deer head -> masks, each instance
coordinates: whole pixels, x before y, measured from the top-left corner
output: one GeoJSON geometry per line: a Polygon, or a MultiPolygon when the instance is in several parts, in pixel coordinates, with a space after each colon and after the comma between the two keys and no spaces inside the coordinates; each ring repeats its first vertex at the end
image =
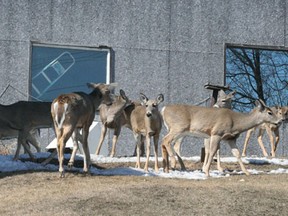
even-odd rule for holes
{"type": "Polygon", "coordinates": [[[140,93],[140,100],[143,106],[144,104],[146,108],[146,115],[147,117],[151,117],[155,111],[156,109],[158,112],[158,106],[163,100],[164,102],[164,98],[163,94],[159,94],[156,98],[155,100],[150,100],[142,93],[140,93]]]}

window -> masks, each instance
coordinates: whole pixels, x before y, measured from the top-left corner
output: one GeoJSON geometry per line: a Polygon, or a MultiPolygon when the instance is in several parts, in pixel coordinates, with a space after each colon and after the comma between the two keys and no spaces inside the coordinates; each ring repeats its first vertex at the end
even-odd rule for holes
{"type": "Polygon", "coordinates": [[[230,86],[230,90],[236,90],[237,94],[236,94],[232,104],[234,110],[249,112],[254,106],[254,101],[257,99],[261,99],[269,106],[286,106],[288,101],[288,50],[275,50],[266,48],[258,48],[227,45],[226,48],[226,85],[230,86]]]}
{"type": "Polygon", "coordinates": [[[47,101],[51,101],[59,95],[65,93],[80,91],[88,93],[91,91],[87,87],[86,83],[90,82],[99,83],[110,83],[110,49],[106,48],[101,49],[99,48],[95,48],[75,47],[67,46],[49,45],[33,43],[32,46],[31,71],[31,81],[30,94],[32,100],[47,101]]]}

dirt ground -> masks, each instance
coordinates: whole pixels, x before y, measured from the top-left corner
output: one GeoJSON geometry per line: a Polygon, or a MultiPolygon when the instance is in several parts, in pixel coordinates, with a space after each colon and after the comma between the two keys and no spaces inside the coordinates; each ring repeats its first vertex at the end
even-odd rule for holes
{"type": "MultiPolygon", "coordinates": [[[[117,176],[85,176],[80,173],[67,172],[65,178],[59,178],[58,172],[33,171],[29,172],[0,173],[0,215],[107,215],[211,215],[288,215],[288,174],[270,175],[266,174],[246,176],[242,175],[233,175],[222,178],[210,178],[205,180],[168,179],[157,177],[117,176]]],[[[267,171],[273,169],[286,167],[266,164],[268,165],[246,165],[247,168],[267,171]]],[[[106,169],[122,166],[134,166],[134,164],[101,164],[101,168],[106,169]]],[[[189,163],[188,170],[200,169],[201,163],[189,163]]],[[[227,170],[239,169],[238,164],[223,164],[227,170]]]]}

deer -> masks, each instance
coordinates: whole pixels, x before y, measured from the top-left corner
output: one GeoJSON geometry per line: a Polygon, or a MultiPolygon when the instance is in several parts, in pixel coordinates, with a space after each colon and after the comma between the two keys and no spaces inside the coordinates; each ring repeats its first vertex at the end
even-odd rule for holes
{"type": "Polygon", "coordinates": [[[23,101],[19,101],[9,105],[0,105],[0,134],[1,138],[17,138],[17,148],[13,160],[18,160],[20,151],[22,145],[33,161],[35,159],[29,147],[29,143],[33,145],[36,148],[37,152],[41,152],[40,144],[38,140],[39,136],[39,132],[38,129],[43,128],[48,128],[53,127],[53,123],[52,118],[50,112],[51,102],[43,102],[23,101]]]}
{"type": "MultiPolygon", "coordinates": [[[[131,127],[127,118],[126,117],[125,113],[126,107],[133,105],[141,105],[131,101],[126,97],[125,99],[121,93],[120,91],[120,96],[117,96],[114,102],[109,106],[105,104],[102,104],[99,109],[99,113],[102,124],[101,131],[101,133],[98,145],[95,154],[99,155],[104,139],[106,135],[107,129],[114,129],[114,133],[112,143],[112,149],[110,155],[110,157],[114,157],[116,152],[116,146],[121,130],[122,126],[125,126],[131,129],[131,127]],[[116,109],[118,115],[112,114],[111,116],[111,113],[115,112],[116,109]]],[[[131,108],[127,109],[128,110],[131,108]]]]}
{"type": "MultiPolygon", "coordinates": [[[[276,156],[276,151],[280,138],[279,128],[281,124],[277,125],[267,123],[263,123],[263,124],[248,130],[245,138],[244,145],[242,153],[242,157],[245,157],[248,143],[253,132],[257,131],[258,130],[257,140],[260,147],[265,157],[268,157],[268,154],[265,148],[262,139],[265,131],[265,129],[269,137],[271,148],[271,156],[274,157],[276,156]]],[[[275,110],[274,111],[278,113],[278,115],[283,117],[283,122],[287,121],[288,119],[288,106],[283,106],[285,107],[274,107],[270,108],[275,110]]]]}
{"type": "MultiPolygon", "coordinates": [[[[115,97],[115,101],[111,105],[101,104],[99,107],[99,112],[101,117],[102,114],[102,128],[100,138],[100,140],[103,139],[102,142],[104,141],[105,135],[105,133],[103,137],[103,127],[107,128],[108,127],[112,128],[115,125],[120,125],[117,121],[119,119],[123,117],[123,109],[127,109],[127,106],[132,106],[132,103],[128,98],[125,93],[121,88],[120,91],[120,95],[115,97]],[[104,109],[105,113],[102,113],[104,109]],[[114,122],[116,119],[116,123],[114,123],[114,122]]],[[[79,146],[78,141],[83,144],[83,139],[81,133],[80,135],[80,130],[77,130],[75,134],[74,132],[71,137],[72,138],[73,146],[72,154],[68,163],[68,167],[70,168],[73,166],[76,154],[79,148],[79,146]]],[[[57,151],[53,151],[48,158],[44,161],[41,163],[44,165],[48,164],[54,157],[57,153],[57,151]]],[[[120,131],[119,133],[116,133],[119,135],[120,131]]],[[[114,137],[113,140],[114,142],[114,137]]]]}
{"type": "MultiPolygon", "coordinates": [[[[233,91],[228,94],[227,94],[222,90],[221,89],[218,93],[217,101],[216,102],[213,106],[215,108],[224,108],[231,109],[232,105],[231,106],[232,100],[236,92],[234,91],[233,91]]],[[[175,141],[174,150],[175,151],[181,166],[181,170],[186,170],[185,166],[181,158],[180,152],[181,144],[181,143],[184,137],[182,137],[175,141]]],[[[203,166],[207,163],[209,152],[209,145],[210,141],[208,137],[207,139],[204,139],[205,155],[203,166]]],[[[220,172],[223,172],[223,169],[220,164],[220,149],[218,149],[217,152],[217,167],[220,172]]],[[[171,164],[171,168],[175,170],[176,164],[171,164]]]]}
{"type": "MultiPolygon", "coordinates": [[[[64,152],[66,143],[71,136],[82,143],[84,154],[84,161],[83,172],[88,174],[90,163],[90,155],[88,143],[89,128],[94,120],[96,110],[98,109],[101,104],[111,105],[113,101],[111,91],[116,87],[115,83],[108,84],[98,83],[100,84],[91,83],[87,83],[87,87],[92,88],[92,92],[89,94],[82,92],[78,92],[63,94],[54,99],[51,105],[51,113],[54,124],[57,140],[57,152],[59,164],[59,168],[60,178],[65,178],[65,172],[63,164],[64,160],[64,152]],[[78,135],[79,129],[82,129],[81,141],[78,135]]],[[[78,146],[76,142],[74,142],[73,150],[70,161],[71,161],[70,165],[72,165],[73,159],[72,157],[78,146]]]]}
{"type": "Polygon", "coordinates": [[[158,146],[159,138],[162,126],[162,120],[161,115],[158,109],[159,104],[165,100],[163,94],[159,94],[155,99],[149,100],[147,96],[140,92],[140,100],[143,105],[141,106],[135,106],[129,109],[131,110],[125,112],[125,113],[130,121],[131,127],[134,137],[136,141],[137,153],[136,168],[141,168],[140,163],[140,151],[141,145],[145,137],[146,143],[146,162],[144,167],[144,171],[148,172],[148,166],[150,154],[150,149],[151,137],[153,137],[154,148],[155,162],[155,171],[157,172],[159,171],[158,158],[158,146]]]}
{"type": "MultiPolygon", "coordinates": [[[[109,107],[107,110],[106,117],[106,121],[102,123],[105,125],[109,125],[113,124],[114,119],[116,119],[121,115],[123,110],[126,106],[130,104],[130,100],[129,99],[126,95],[124,91],[125,90],[120,89],[120,95],[116,97],[112,104],[108,106],[108,105],[103,103],[99,106],[101,110],[102,105],[103,106],[105,107],[109,107]]],[[[73,148],[73,150],[70,159],[68,163],[68,166],[71,167],[73,166],[76,153],[79,147],[78,142],[79,140],[82,144],[83,142],[83,137],[80,133],[79,129],[78,128],[77,132],[72,134],[73,148]]]]}
{"type": "Polygon", "coordinates": [[[247,113],[239,113],[226,108],[219,109],[180,104],[173,104],[164,106],[161,112],[165,126],[168,128],[168,133],[163,137],[161,145],[162,149],[163,165],[164,172],[169,172],[169,155],[172,162],[175,160],[174,154],[171,147],[171,143],[180,138],[189,135],[199,137],[208,138],[210,139],[209,146],[209,155],[207,155],[207,162],[203,167],[203,171],[208,178],[209,176],[209,172],[213,157],[219,147],[220,140],[226,141],[229,145],[233,154],[237,159],[242,171],[247,175],[250,174],[245,167],[241,159],[241,155],[237,147],[236,142],[237,139],[241,133],[265,122],[277,125],[282,121],[273,110],[265,105],[265,103],[261,100],[255,100],[256,107],[251,112],[247,113]]]}

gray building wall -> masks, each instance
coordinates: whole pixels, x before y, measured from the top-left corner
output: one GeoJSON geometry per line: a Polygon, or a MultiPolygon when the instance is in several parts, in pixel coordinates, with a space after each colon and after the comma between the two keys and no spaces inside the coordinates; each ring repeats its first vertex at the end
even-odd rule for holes
{"type": "MultiPolygon", "coordinates": [[[[29,78],[31,41],[37,41],[45,43],[97,47],[103,45],[113,48],[114,58],[113,80],[119,84],[119,88],[123,88],[131,99],[137,99],[140,92],[144,92],[149,97],[156,97],[158,93],[163,93],[165,97],[164,104],[175,103],[183,103],[194,104],[210,96],[212,92],[204,89],[204,83],[224,85],[224,56],[225,44],[237,44],[288,48],[288,42],[287,0],[264,0],[260,1],[230,0],[106,0],[0,0],[0,92],[3,92],[8,84],[16,88],[9,88],[1,98],[1,103],[7,104],[20,100],[27,100],[29,91],[29,78]]],[[[117,147],[117,155],[130,154],[135,145],[131,132],[124,129],[117,147]]],[[[188,138],[183,146],[189,150],[194,155],[200,152],[199,145],[190,145],[189,142],[202,142],[202,140],[188,138]]],[[[239,148],[243,144],[239,142],[239,148]]]]}

